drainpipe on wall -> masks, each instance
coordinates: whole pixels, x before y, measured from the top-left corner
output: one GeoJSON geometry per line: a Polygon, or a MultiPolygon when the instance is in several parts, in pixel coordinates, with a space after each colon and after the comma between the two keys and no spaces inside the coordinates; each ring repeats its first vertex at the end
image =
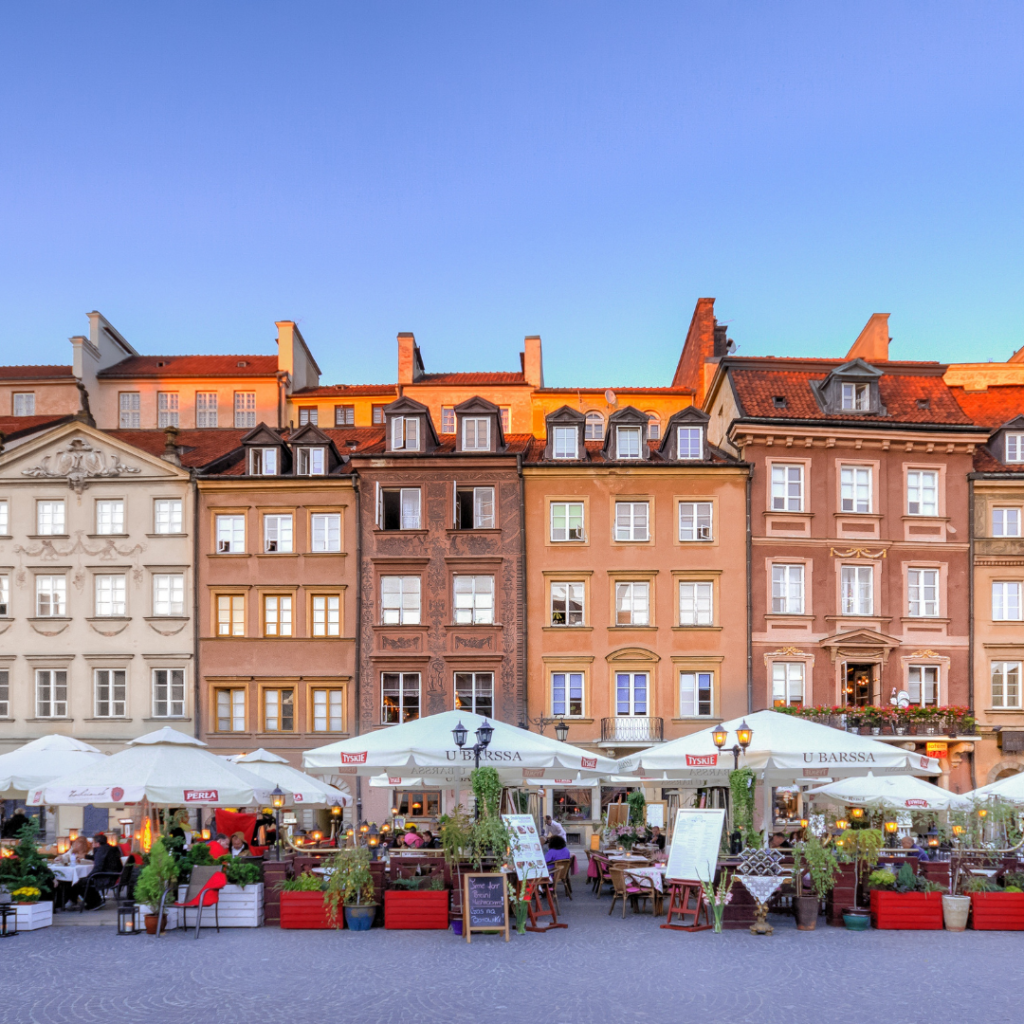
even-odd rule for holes
{"type": "Polygon", "coordinates": [[[528,705],[528,617],[526,591],[527,587],[527,555],[525,531],[525,483],[522,466],[522,453],[516,456],[517,473],[519,478],[520,546],[522,574],[519,589],[519,611],[521,634],[521,650],[519,682],[520,713],[519,724],[524,728],[529,728],[528,705]]]}
{"type": "Polygon", "coordinates": [[[199,540],[199,509],[197,471],[193,468],[190,472],[190,486],[192,491],[193,509],[193,578],[192,582],[193,596],[193,643],[194,707],[193,711],[194,723],[194,736],[199,740],[201,731],[201,700],[199,650],[199,561],[200,557],[199,540]]]}
{"type": "Polygon", "coordinates": [[[750,465],[746,482],[746,581],[747,643],[747,713],[753,713],[753,684],[752,671],[753,667],[752,626],[753,619],[752,606],[752,556],[751,513],[753,465],[750,465]]]}
{"type": "MultiPolygon", "coordinates": [[[[353,684],[355,704],[354,727],[354,735],[360,735],[361,693],[361,678],[360,667],[361,663],[362,581],[362,536],[360,480],[354,469],[351,475],[354,495],[356,534],[356,565],[357,569],[356,592],[356,603],[355,655],[353,669],[353,684]]],[[[361,779],[357,774],[356,781],[356,823],[361,819],[362,810],[361,779]]]]}

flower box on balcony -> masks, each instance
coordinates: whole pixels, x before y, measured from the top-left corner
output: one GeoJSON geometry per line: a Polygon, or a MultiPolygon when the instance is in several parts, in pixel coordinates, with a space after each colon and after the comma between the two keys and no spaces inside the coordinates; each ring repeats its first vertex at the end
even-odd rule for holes
{"type": "Polygon", "coordinates": [[[394,889],[385,891],[385,929],[400,929],[443,930],[449,928],[448,911],[450,894],[448,890],[428,891],[405,891],[394,889]]]}
{"type": "Polygon", "coordinates": [[[51,926],[53,921],[53,904],[50,900],[31,903],[16,903],[16,911],[17,927],[19,931],[29,931],[51,926]]]}
{"type": "Polygon", "coordinates": [[[870,906],[872,926],[881,929],[926,930],[943,930],[942,892],[922,893],[918,892],[902,893],[879,890],[872,890],[870,896],[870,906]]]}
{"type": "Polygon", "coordinates": [[[970,894],[971,904],[971,928],[978,930],[1024,930],[1024,893],[1000,892],[970,894]]]}
{"type": "Polygon", "coordinates": [[[320,891],[285,891],[281,893],[280,908],[280,927],[300,929],[325,929],[330,927],[324,903],[324,893],[320,891]]]}

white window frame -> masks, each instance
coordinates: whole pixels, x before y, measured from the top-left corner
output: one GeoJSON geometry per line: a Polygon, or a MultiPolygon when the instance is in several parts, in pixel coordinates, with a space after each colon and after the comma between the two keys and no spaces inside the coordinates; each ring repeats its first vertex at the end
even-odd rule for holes
{"type": "Polygon", "coordinates": [[[550,672],[551,686],[551,700],[552,716],[560,718],[585,718],[586,707],[585,674],[581,671],[550,672]],[[558,695],[560,689],[562,695],[560,701],[558,695]]]}
{"type": "Polygon", "coordinates": [[[770,505],[771,511],[786,512],[804,512],[804,465],[788,463],[773,463],[771,477],[771,494],[770,505]]]}
{"type": "Polygon", "coordinates": [[[157,392],[158,429],[163,429],[169,426],[179,427],[179,392],[157,392]]]}
{"type": "Polygon", "coordinates": [[[453,622],[458,625],[473,624],[493,624],[495,620],[495,579],[493,575],[470,575],[457,574],[453,581],[453,622]]]}
{"type": "Polygon", "coordinates": [[[245,534],[246,516],[242,514],[217,514],[215,518],[216,540],[216,554],[230,554],[245,553],[245,534]]]}
{"type": "Polygon", "coordinates": [[[617,542],[646,542],[650,540],[650,501],[615,501],[615,526],[614,537],[617,542]]]}
{"type": "Polygon", "coordinates": [[[141,423],[141,392],[119,392],[119,429],[140,429],[141,423]]]}
{"type": "Polygon", "coordinates": [[[293,553],[294,545],[294,516],[289,513],[273,513],[264,515],[263,519],[264,533],[264,541],[263,548],[265,554],[288,554],[293,553]]]}
{"type": "Polygon", "coordinates": [[[183,532],[183,504],[182,499],[154,499],[154,534],[179,534],[183,532]]]}
{"type": "Polygon", "coordinates": [[[705,718],[714,716],[714,672],[705,670],[680,669],[679,674],[679,714],[681,718],[705,718]],[[701,697],[705,692],[707,697],[701,697]]]}
{"type": "Polygon", "coordinates": [[[1016,432],[1007,432],[1004,436],[1004,441],[1005,463],[1017,463],[1024,462],[1024,433],[1016,432]]]}
{"type": "Polygon", "coordinates": [[[442,406],[441,415],[441,433],[447,435],[456,434],[456,416],[454,406],[442,406]]]}
{"type": "Polygon", "coordinates": [[[453,680],[454,700],[453,709],[492,718],[494,713],[494,672],[455,671],[453,680]],[[467,681],[469,685],[469,700],[460,700],[460,688],[465,695],[467,681]]]}
{"type": "Polygon", "coordinates": [[[1021,537],[1021,509],[1017,507],[992,507],[992,537],[1021,537]]]}
{"type": "Polygon", "coordinates": [[[54,500],[47,499],[36,501],[36,534],[42,536],[67,536],[67,512],[65,500],[60,499],[54,500]]]}
{"type": "Polygon", "coordinates": [[[185,670],[181,668],[155,668],[151,670],[152,714],[154,718],[185,718],[186,695],[185,686],[185,670]]]}
{"type": "Polygon", "coordinates": [[[549,606],[549,625],[558,628],[573,628],[585,626],[585,583],[580,581],[552,581],[550,585],[549,606]],[[556,619],[557,615],[562,615],[562,622],[556,619]]]}
{"type": "Polygon", "coordinates": [[[233,422],[236,429],[250,429],[256,427],[256,391],[235,391],[233,404],[234,412],[233,422]]]}
{"type": "Polygon", "coordinates": [[[773,706],[803,706],[806,702],[806,666],[804,662],[792,662],[774,661],[772,665],[772,698],[773,706]]]}
{"type": "Polygon", "coordinates": [[[184,573],[153,573],[153,616],[180,617],[185,615],[184,573]]]}
{"type": "Polygon", "coordinates": [[[5,499],[0,499],[0,536],[9,536],[10,519],[9,516],[9,502],[5,499]]]}
{"type": "Polygon", "coordinates": [[[36,594],[35,611],[36,616],[42,618],[61,618],[67,616],[67,581],[66,576],[59,574],[44,574],[35,576],[35,590],[36,594]]]}
{"type": "Polygon", "coordinates": [[[574,426],[554,425],[553,430],[552,455],[554,459],[575,460],[578,455],[578,428],[574,426]]]}
{"type": "Polygon", "coordinates": [[[14,417],[35,416],[35,392],[14,392],[12,395],[12,412],[14,417]]]}
{"type": "Polygon", "coordinates": [[[290,733],[295,732],[297,703],[295,688],[290,686],[267,687],[262,690],[263,704],[263,731],[268,732],[290,733]],[[286,705],[290,705],[291,728],[285,728],[285,711],[286,705]]]}
{"type": "Polygon", "coordinates": [[[866,565],[842,565],[840,571],[841,611],[842,616],[874,616],[874,566],[866,565]],[[866,594],[868,600],[864,600],[866,594]]]}
{"type": "Polygon", "coordinates": [[[632,426],[619,425],[615,426],[616,433],[615,442],[616,460],[641,460],[643,441],[643,429],[639,426],[632,426]]]}
{"type": "Polygon", "coordinates": [[[324,638],[340,636],[340,619],[341,599],[339,594],[313,594],[311,599],[312,637],[324,638]]]}
{"type": "Polygon", "coordinates": [[[862,383],[841,383],[841,411],[870,411],[870,385],[862,383]]]}
{"type": "Polygon", "coordinates": [[[93,672],[93,712],[95,718],[125,718],[127,714],[127,669],[97,668],[93,672]]]}
{"type": "Polygon", "coordinates": [[[713,502],[679,502],[678,509],[678,519],[679,541],[683,543],[700,542],[709,542],[714,539],[713,520],[713,502]]]}
{"type": "Polygon", "coordinates": [[[278,476],[279,456],[279,451],[277,447],[271,446],[269,447],[250,447],[249,452],[249,476],[278,476]]]}
{"type": "Polygon", "coordinates": [[[871,466],[840,465],[840,511],[845,514],[873,514],[873,484],[871,466]]]}
{"type": "Polygon", "coordinates": [[[639,672],[615,672],[615,717],[648,717],[650,713],[651,687],[651,674],[647,671],[639,672]]]}
{"type": "Polygon", "coordinates": [[[940,705],[940,691],[941,677],[939,665],[908,665],[907,689],[913,706],[929,706],[936,707],[940,705]],[[934,687],[933,699],[928,700],[926,689],[929,685],[934,687]],[[915,689],[917,693],[915,700],[915,689]]]}
{"type": "Polygon", "coordinates": [[[551,501],[550,506],[550,542],[555,543],[576,543],[585,541],[585,506],[584,502],[568,501],[551,501]],[[564,527],[556,527],[556,518],[563,518],[565,523],[564,527]],[[565,537],[556,536],[556,529],[564,529],[565,537]],[[574,527],[574,521],[578,518],[579,525],[574,527]],[[578,536],[573,536],[574,531],[578,532],[578,536]],[[555,510],[561,510],[558,515],[555,510]]]}
{"type": "Polygon", "coordinates": [[[66,669],[35,669],[35,706],[37,718],[68,718],[68,673],[66,669]]]}
{"type": "MultiPolygon", "coordinates": [[[[382,488],[377,484],[377,529],[385,530],[385,497],[389,494],[398,494],[399,507],[398,530],[417,530],[421,528],[422,516],[422,508],[421,491],[420,487],[404,488],[382,488]]],[[[389,528],[388,532],[395,532],[389,528]]]]}
{"type": "Polygon", "coordinates": [[[703,459],[704,431],[702,427],[688,426],[677,426],[677,456],[679,460],[688,461],[698,461],[703,459]]]}
{"type": "Polygon", "coordinates": [[[217,622],[217,636],[245,636],[245,594],[216,594],[217,622]]]}
{"type": "Polygon", "coordinates": [[[263,637],[269,638],[292,637],[293,633],[294,620],[293,615],[293,598],[291,594],[262,594],[263,637]]]}
{"type": "Polygon", "coordinates": [[[679,625],[685,627],[713,626],[714,622],[714,585],[712,581],[680,580],[678,589],[679,607],[679,625]]]}
{"type": "Polygon", "coordinates": [[[122,574],[99,574],[94,577],[95,607],[94,613],[96,617],[124,617],[126,613],[126,576],[122,574]]]}
{"type": "Polygon", "coordinates": [[[298,412],[300,426],[311,424],[318,427],[318,407],[314,406],[312,407],[299,407],[298,412]]]}
{"type": "Polygon", "coordinates": [[[615,605],[615,626],[625,628],[650,625],[651,618],[650,595],[650,581],[616,581],[614,585],[615,605]],[[628,616],[628,622],[622,620],[628,616]]]}
{"type": "Polygon", "coordinates": [[[334,423],[336,427],[355,426],[355,405],[336,405],[334,408],[334,423]]]}
{"type": "Polygon", "coordinates": [[[315,476],[326,475],[327,460],[326,455],[326,449],[322,446],[300,446],[297,453],[297,475],[304,476],[315,476]]]}
{"type": "Polygon", "coordinates": [[[10,578],[8,573],[0,573],[0,618],[10,617],[11,610],[10,599],[10,578]]]}
{"type": "Polygon", "coordinates": [[[939,512],[939,472],[935,470],[912,469],[907,471],[907,514],[915,516],[937,516],[939,512]]]}
{"type": "Polygon", "coordinates": [[[215,712],[216,731],[222,733],[238,733],[247,731],[247,692],[245,687],[218,687],[215,692],[216,703],[215,712]],[[228,728],[222,728],[222,723],[228,721],[228,728]]]}
{"type": "Polygon", "coordinates": [[[395,415],[390,418],[391,449],[395,451],[420,451],[420,417],[395,415]]]}
{"type": "Polygon", "coordinates": [[[312,714],[312,731],[318,733],[339,733],[344,731],[344,689],[336,687],[314,687],[311,692],[312,714]]]}
{"type": "Polygon", "coordinates": [[[400,724],[420,718],[422,711],[421,676],[419,672],[381,672],[381,725],[400,724]],[[389,721],[385,714],[386,706],[384,701],[385,695],[385,677],[397,677],[398,692],[397,721],[389,721]],[[413,694],[415,697],[415,714],[407,715],[407,709],[411,711],[413,694]]]}
{"type": "Polygon", "coordinates": [[[490,434],[491,430],[491,416],[463,416],[461,421],[462,431],[462,451],[489,451],[491,446],[490,434]]]}
{"type": "Polygon", "coordinates": [[[1022,581],[1002,581],[992,581],[992,621],[1021,621],[1024,616],[1022,612],[1022,581]]]}
{"type": "Polygon", "coordinates": [[[789,615],[804,614],[805,584],[805,564],[772,563],[772,597],[771,602],[772,614],[780,614],[789,615]]]}
{"type": "Polygon", "coordinates": [[[123,499],[105,499],[96,501],[95,509],[96,513],[96,534],[101,535],[125,535],[125,503],[123,499]]]}
{"type": "Polygon", "coordinates": [[[907,569],[908,589],[908,616],[918,618],[939,617],[939,604],[940,571],[936,568],[920,568],[915,567],[907,569]]]}
{"type": "Polygon", "coordinates": [[[1021,685],[1022,669],[1022,663],[1018,661],[993,661],[990,666],[991,692],[991,708],[996,709],[1022,709],[1022,689],[1021,685]]]}
{"type": "Polygon", "coordinates": [[[604,440],[605,434],[605,419],[601,413],[593,410],[585,414],[584,432],[585,436],[585,440],[600,442],[604,440]]]}
{"type": "Polygon", "coordinates": [[[311,531],[311,551],[315,553],[337,553],[341,551],[341,513],[314,513],[310,515],[311,531]]]}
{"type": "Polygon", "coordinates": [[[420,625],[422,612],[422,590],[421,577],[417,575],[381,575],[380,580],[380,597],[381,605],[380,624],[385,625],[420,625]]]}
{"type": "Polygon", "coordinates": [[[218,392],[196,392],[196,429],[218,428],[218,392]]]}

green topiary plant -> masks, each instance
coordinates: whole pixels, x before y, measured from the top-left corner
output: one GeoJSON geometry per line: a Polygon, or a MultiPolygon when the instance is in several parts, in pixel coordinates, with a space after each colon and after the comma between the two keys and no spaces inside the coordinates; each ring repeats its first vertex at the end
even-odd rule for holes
{"type": "Polygon", "coordinates": [[[638,789],[630,792],[627,797],[627,803],[629,807],[629,823],[633,825],[645,826],[646,822],[646,801],[643,792],[638,789]]]}
{"type": "Polygon", "coordinates": [[[41,900],[53,900],[54,877],[46,859],[39,852],[36,844],[37,824],[34,818],[28,820],[17,832],[17,845],[14,849],[14,856],[0,859],[0,880],[10,891],[24,887],[39,889],[41,900]]]}
{"type": "Polygon", "coordinates": [[[153,844],[146,864],[143,868],[135,887],[134,895],[136,902],[150,906],[155,912],[165,891],[173,887],[178,877],[178,870],[173,858],[165,846],[162,839],[157,839],[153,844]]]}

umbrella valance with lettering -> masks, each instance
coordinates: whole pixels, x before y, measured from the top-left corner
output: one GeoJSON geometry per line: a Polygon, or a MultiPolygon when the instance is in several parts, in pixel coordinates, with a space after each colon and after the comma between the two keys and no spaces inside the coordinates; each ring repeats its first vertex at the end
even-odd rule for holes
{"type": "Polygon", "coordinates": [[[232,762],[266,780],[268,785],[278,787],[291,796],[290,806],[329,806],[335,803],[345,807],[352,803],[351,796],[319,779],[295,769],[284,758],[262,748],[249,753],[233,757],[232,762]]]}
{"type": "Polygon", "coordinates": [[[843,803],[862,806],[876,806],[889,809],[904,810],[934,810],[969,809],[972,803],[968,798],[953,793],[913,775],[876,776],[871,771],[865,776],[844,778],[830,784],[805,791],[809,795],[830,797],[843,803]]]}

